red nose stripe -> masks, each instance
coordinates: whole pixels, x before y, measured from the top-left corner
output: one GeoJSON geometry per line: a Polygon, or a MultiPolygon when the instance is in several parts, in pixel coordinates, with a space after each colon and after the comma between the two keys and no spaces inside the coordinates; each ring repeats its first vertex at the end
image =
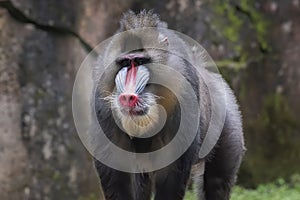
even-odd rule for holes
{"type": "Polygon", "coordinates": [[[134,62],[131,62],[131,66],[128,70],[126,76],[125,87],[127,90],[129,86],[130,87],[135,86],[136,82],[137,67],[135,66],[134,62]]]}

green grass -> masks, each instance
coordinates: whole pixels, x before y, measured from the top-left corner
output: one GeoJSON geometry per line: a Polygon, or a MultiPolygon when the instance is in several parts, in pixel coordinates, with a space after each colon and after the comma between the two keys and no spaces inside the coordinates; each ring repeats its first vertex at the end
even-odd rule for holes
{"type": "MultiPolygon", "coordinates": [[[[233,189],[233,194],[232,192],[231,200],[300,200],[300,175],[296,175],[291,178],[291,181],[287,182],[286,183],[283,179],[279,179],[277,182],[261,185],[260,185],[255,189],[247,189],[237,186],[233,189]]],[[[196,200],[196,196],[195,192],[189,191],[188,191],[186,195],[185,200],[196,200]]]]}

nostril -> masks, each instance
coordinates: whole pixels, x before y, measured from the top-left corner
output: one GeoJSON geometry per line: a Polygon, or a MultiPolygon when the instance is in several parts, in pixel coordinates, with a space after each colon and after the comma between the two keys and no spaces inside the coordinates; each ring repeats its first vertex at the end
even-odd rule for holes
{"type": "Polygon", "coordinates": [[[135,95],[130,95],[129,100],[129,102],[135,103],[137,100],[137,96],[135,95]]]}
{"type": "Polygon", "coordinates": [[[138,99],[138,96],[136,94],[128,93],[130,94],[126,93],[124,93],[119,96],[119,100],[122,106],[130,107],[134,107],[138,99]]]}

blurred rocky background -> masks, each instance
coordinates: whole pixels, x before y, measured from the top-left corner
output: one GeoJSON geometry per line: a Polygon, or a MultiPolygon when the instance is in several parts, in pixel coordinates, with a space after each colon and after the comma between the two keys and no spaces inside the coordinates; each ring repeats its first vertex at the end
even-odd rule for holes
{"type": "Polygon", "coordinates": [[[99,199],[100,191],[97,178],[92,165],[92,160],[77,136],[74,126],[71,109],[71,98],[73,82],[78,68],[85,57],[93,47],[114,33],[118,26],[118,22],[123,12],[129,9],[136,11],[143,9],[151,9],[160,14],[162,20],[168,22],[170,28],[188,35],[198,41],[209,53],[216,62],[221,72],[234,90],[238,98],[243,116],[246,141],[248,151],[239,175],[238,184],[245,187],[253,187],[279,178],[288,178],[293,174],[300,173],[300,105],[299,101],[300,91],[300,0],[158,0],[136,0],[0,0],[0,199],[7,200],[23,199],[44,200],[53,199],[60,200],[73,199],[84,200],[99,199]]]}

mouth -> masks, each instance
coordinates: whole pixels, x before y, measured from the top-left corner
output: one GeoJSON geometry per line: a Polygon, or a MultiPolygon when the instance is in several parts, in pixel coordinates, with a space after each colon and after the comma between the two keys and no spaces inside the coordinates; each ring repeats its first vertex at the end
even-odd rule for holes
{"type": "Polygon", "coordinates": [[[106,99],[110,101],[112,110],[116,111],[117,116],[121,126],[129,136],[134,137],[139,137],[142,135],[148,134],[153,128],[157,127],[159,120],[159,109],[156,99],[160,98],[151,93],[146,92],[146,93],[135,94],[137,101],[133,103],[131,100],[136,98],[126,98],[122,98],[121,94],[113,94],[106,99]]]}
{"type": "Polygon", "coordinates": [[[123,115],[128,116],[140,116],[147,115],[148,111],[149,111],[149,107],[141,105],[140,103],[139,105],[131,106],[133,107],[128,107],[120,106],[120,110],[123,115]]]}

